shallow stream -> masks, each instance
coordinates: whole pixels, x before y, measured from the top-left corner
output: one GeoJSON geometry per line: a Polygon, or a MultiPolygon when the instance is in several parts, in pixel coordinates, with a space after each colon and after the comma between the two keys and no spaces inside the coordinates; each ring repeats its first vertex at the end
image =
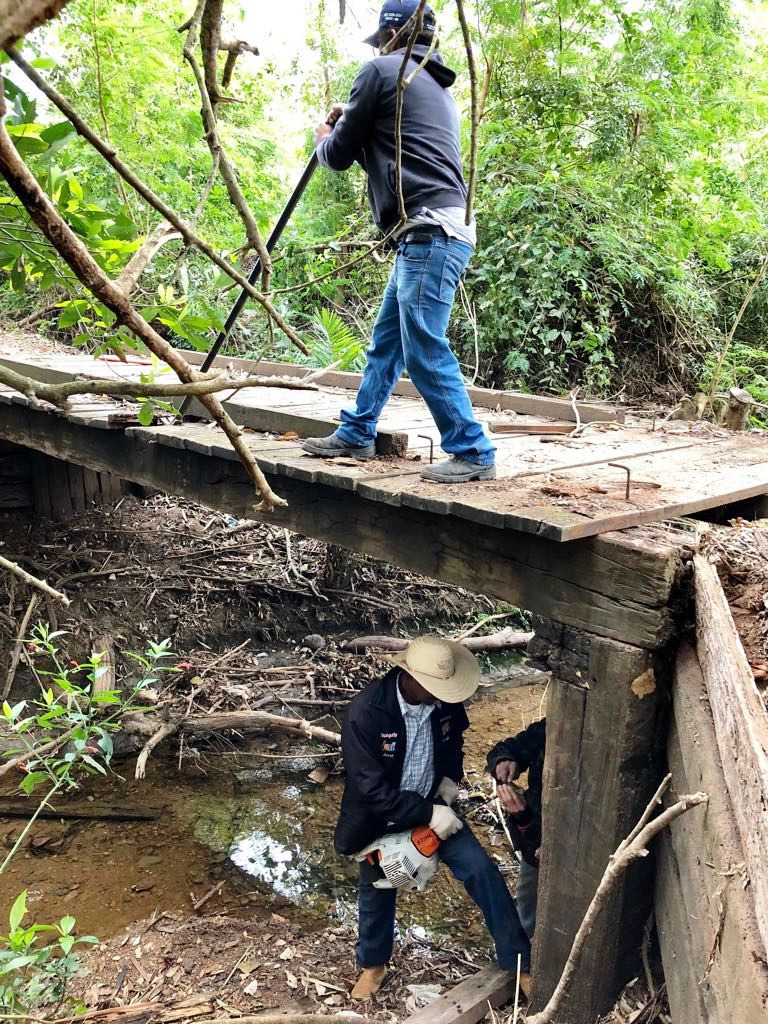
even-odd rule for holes
{"type": "MultiPolygon", "coordinates": [[[[343,783],[342,775],[332,775],[321,785],[307,777],[317,766],[334,764],[333,760],[292,756],[291,741],[258,738],[244,751],[208,750],[197,762],[185,759],[180,770],[175,762],[152,756],[144,782],[133,780],[133,760],[115,766],[121,776],[108,785],[93,781],[85,791],[95,808],[102,804],[147,809],[157,815],[153,821],[38,821],[31,832],[32,840],[0,879],[0,925],[16,893],[27,888],[30,917],[41,923],[70,913],[78,919],[77,931],[108,938],[132,922],[158,914],[192,914],[194,904],[215,888],[215,892],[197,911],[201,916],[224,913],[257,918],[277,913],[311,927],[355,915],[356,867],[333,852],[332,839],[343,783]]],[[[466,738],[466,767],[470,786],[487,789],[482,770],[487,747],[498,738],[516,732],[542,714],[545,689],[541,683],[512,688],[508,679],[485,688],[468,708],[472,727],[466,738]]],[[[467,945],[488,945],[480,919],[464,892],[444,870],[425,892],[400,899],[400,927],[420,926],[433,935],[447,934],[467,945]]],[[[504,865],[511,866],[509,852],[489,828],[476,829],[504,865]]],[[[8,847],[24,823],[0,818],[0,847],[8,847]]]]}

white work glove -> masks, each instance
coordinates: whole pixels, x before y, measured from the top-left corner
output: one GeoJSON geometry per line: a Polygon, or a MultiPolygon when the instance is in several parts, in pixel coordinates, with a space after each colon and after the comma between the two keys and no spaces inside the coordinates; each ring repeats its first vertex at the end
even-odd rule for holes
{"type": "Polygon", "coordinates": [[[436,792],[436,796],[440,798],[450,807],[457,798],[459,787],[453,780],[448,777],[443,777],[436,792]]]}
{"type": "Polygon", "coordinates": [[[441,840],[445,840],[463,828],[463,822],[449,807],[439,804],[433,805],[433,812],[428,826],[434,831],[441,840]]]}

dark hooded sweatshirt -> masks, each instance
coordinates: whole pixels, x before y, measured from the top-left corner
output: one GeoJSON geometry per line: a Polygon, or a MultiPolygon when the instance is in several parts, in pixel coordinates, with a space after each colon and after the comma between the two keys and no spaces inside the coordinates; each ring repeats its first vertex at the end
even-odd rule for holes
{"type": "MultiPolygon", "coordinates": [[[[423,69],[404,90],[401,134],[403,195],[407,214],[412,217],[424,207],[431,209],[465,205],[467,192],[462,170],[459,142],[459,119],[454,101],[448,90],[455,80],[455,73],[444,65],[438,52],[434,52],[423,69]]],[[[363,67],[353,84],[349,100],[331,135],[319,143],[317,151],[320,164],[336,171],[346,170],[357,160],[368,174],[368,197],[374,220],[384,234],[392,229],[398,221],[395,165],[396,81],[403,59],[403,50],[375,58],[363,67]]],[[[416,44],[405,75],[414,71],[428,51],[428,47],[416,44]]]]}
{"type": "Polygon", "coordinates": [[[543,770],[546,746],[546,719],[540,719],[516,735],[498,743],[489,751],[487,758],[487,770],[492,773],[500,761],[508,760],[516,762],[519,772],[528,771],[528,787],[525,792],[526,807],[521,813],[508,815],[508,822],[512,825],[523,858],[532,866],[538,868],[538,858],[537,853],[541,843],[543,770]]]}

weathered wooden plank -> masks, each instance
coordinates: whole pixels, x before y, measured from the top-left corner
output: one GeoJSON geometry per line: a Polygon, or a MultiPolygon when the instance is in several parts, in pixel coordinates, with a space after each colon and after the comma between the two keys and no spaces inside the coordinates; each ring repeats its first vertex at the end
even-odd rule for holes
{"type": "MultiPolygon", "coordinates": [[[[570,400],[476,387],[467,387],[472,404],[482,408],[507,410],[525,414],[553,417],[572,422],[577,421],[570,400]]],[[[302,366],[265,361],[255,362],[251,360],[217,357],[213,366],[233,365],[237,369],[272,375],[304,377],[317,371],[302,366]]],[[[625,414],[612,408],[578,403],[579,414],[582,422],[593,422],[607,420],[623,423],[625,414]]],[[[315,379],[318,383],[357,391],[361,380],[361,374],[328,370],[315,379]]],[[[412,381],[402,378],[396,384],[393,394],[405,397],[421,398],[412,381]]],[[[191,362],[198,365],[202,363],[205,354],[185,352],[184,356],[191,362]]]]}
{"type": "Polygon", "coordinates": [[[73,511],[78,512],[84,511],[86,507],[86,500],[83,476],[84,470],[82,466],[71,463],[67,463],[66,468],[68,473],[70,497],[73,511]]]}
{"type": "Polygon", "coordinates": [[[703,674],[694,649],[684,644],[677,656],[673,689],[673,717],[667,745],[668,765],[673,781],[665,801],[672,804],[683,793],[703,791],[710,795],[707,805],[679,818],[656,840],[657,868],[655,887],[655,915],[672,1017],[676,1024],[719,1024],[724,1020],[755,1024],[768,1018],[768,965],[755,914],[753,886],[743,887],[744,854],[719,758],[711,711],[707,705],[703,674]]]}
{"type": "Polygon", "coordinates": [[[697,650],[713,715],[716,736],[725,778],[742,844],[755,901],[756,917],[765,948],[768,952],[768,779],[768,718],[715,569],[702,554],[694,556],[697,650]]]}
{"type": "MultiPolygon", "coordinates": [[[[747,467],[737,467],[719,474],[716,483],[711,489],[682,500],[669,502],[646,509],[634,509],[625,513],[602,514],[593,518],[579,517],[578,521],[562,527],[547,523],[552,528],[542,531],[547,535],[562,541],[572,540],[612,530],[621,530],[665,519],[672,519],[750,499],[768,493],[768,461],[747,467]]],[[[711,483],[702,475],[703,489],[711,483]]]]}
{"type": "MultiPolygon", "coordinates": [[[[324,416],[296,413],[283,406],[278,389],[263,389],[268,395],[270,404],[259,406],[237,396],[223,402],[224,407],[239,425],[279,433],[291,431],[303,436],[324,436],[334,431],[339,423],[338,419],[330,419],[324,416]]],[[[46,383],[59,383],[72,380],[79,375],[93,378],[113,376],[114,372],[108,364],[72,362],[54,365],[54,360],[20,360],[0,355],[0,364],[46,383]]],[[[377,438],[377,450],[384,455],[403,454],[407,448],[408,435],[381,430],[377,438]]],[[[115,411],[111,418],[105,414],[99,418],[98,426],[109,427],[134,422],[133,414],[115,411]]],[[[196,399],[190,404],[190,414],[209,420],[211,415],[196,399]]],[[[74,412],[71,417],[77,421],[87,415],[74,412]]],[[[239,360],[225,360],[223,365],[236,364],[239,360]]],[[[187,359],[194,354],[184,350],[183,354],[187,359]]]]}
{"type": "Polygon", "coordinates": [[[54,457],[49,459],[46,468],[49,484],[51,512],[51,518],[56,521],[62,521],[71,517],[75,511],[72,501],[72,497],[70,489],[70,480],[66,462],[54,457]]]}
{"type": "Polygon", "coordinates": [[[404,1020],[402,1024],[475,1024],[487,1015],[489,1004],[494,1008],[501,1006],[515,997],[516,977],[512,972],[502,971],[496,963],[482,969],[404,1020]]]}
{"type": "Polygon", "coordinates": [[[52,515],[47,468],[48,456],[34,452],[32,456],[33,471],[32,476],[33,498],[33,507],[35,515],[50,519],[52,515]]]}
{"type": "MultiPolygon", "coordinates": [[[[544,766],[543,835],[540,858],[538,919],[550,923],[535,932],[532,969],[534,1005],[541,1006],[553,992],[569,953],[575,935],[613,852],[641,815],[661,776],[658,739],[666,689],[661,658],[647,651],[598,637],[590,637],[582,647],[583,656],[570,658],[570,673],[577,685],[556,679],[549,692],[547,710],[547,753],[544,766]]],[[[587,940],[580,966],[559,1017],[570,1024],[591,1024],[612,1005],[615,994],[636,969],[642,930],[651,906],[650,865],[646,860],[630,868],[611,893],[587,940]]],[[[556,639],[550,661],[556,664],[561,658],[556,639]]]]}
{"type": "MultiPolygon", "coordinates": [[[[664,643],[671,629],[671,615],[666,605],[680,565],[679,553],[672,544],[655,544],[646,538],[647,550],[619,536],[561,545],[530,535],[501,530],[450,517],[370,501],[336,487],[270,475],[270,482],[289,502],[288,509],[278,509],[263,518],[298,532],[484,593],[602,635],[629,640],[641,647],[654,649],[664,643]]],[[[152,442],[153,432],[164,428],[130,429],[123,435],[81,427],[36,409],[0,405],[0,436],[135,482],[180,495],[240,517],[253,517],[254,491],[242,464],[152,442]]]]}

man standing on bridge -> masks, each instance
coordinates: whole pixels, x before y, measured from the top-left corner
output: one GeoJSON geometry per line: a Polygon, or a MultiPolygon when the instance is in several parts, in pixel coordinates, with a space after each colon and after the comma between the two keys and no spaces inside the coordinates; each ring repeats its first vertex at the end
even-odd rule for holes
{"type": "Polygon", "coordinates": [[[429,54],[435,28],[435,15],[427,5],[423,12],[423,30],[416,40],[405,76],[416,75],[403,91],[402,130],[402,193],[408,221],[399,228],[396,174],[396,123],[397,79],[419,0],[386,0],[381,10],[378,31],[366,40],[381,52],[359,72],[346,105],[337,105],[314,133],[318,160],[325,167],[342,172],[358,161],[368,174],[368,197],[375,223],[386,236],[393,231],[398,253],[376,322],[354,410],[341,410],[341,425],[330,437],[305,439],[301,447],[311,454],[328,458],[344,456],[367,460],[375,456],[376,423],[404,368],[426,403],[440,431],[442,449],[452,457],[446,462],[425,466],[422,478],[446,484],[495,478],[494,446],[474,415],[458,363],[445,335],[458,283],[469,261],[476,239],[475,223],[465,224],[467,190],[461,166],[458,114],[449,90],[457,75],[444,65],[437,50],[429,54]]]}

